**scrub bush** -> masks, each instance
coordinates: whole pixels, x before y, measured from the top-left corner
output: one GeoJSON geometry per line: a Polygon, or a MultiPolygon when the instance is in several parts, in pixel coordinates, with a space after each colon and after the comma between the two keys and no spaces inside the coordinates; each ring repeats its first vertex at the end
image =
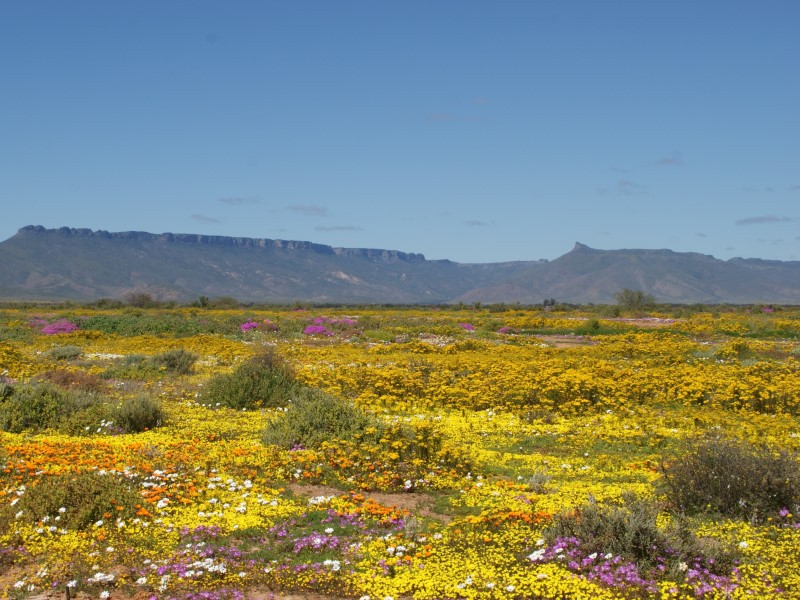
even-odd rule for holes
{"type": "Polygon", "coordinates": [[[134,517],[137,509],[142,502],[142,495],[136,491],[134,482],[121,476],[110,474],[100,474],[96,472],[67,473],[45,476],[34,485],[28,487],[13,507],[6,505],[0,513],[0,530],[7,530],[9,522],[17,513],[21,513],[19,518],[22,522],[36,524],[45,520],[60,528],[82,530],[103,519],[107,513],[125,519],[134,517]]]}
{"type": "Polygon", "coordinates": [[[734,518],[742,518],[760,522],[784,508],[796,511],[800,506],[800,465],[797,453],[765,446],[754,446],[742,441],[724,437],[705,437],[690,442],[673,458],[663,460],[661,468],[663,489],[669,505],[677,511],[689,513],[711,512],[734,518]]]}
{"type": "Polygon", "coordinates": [[[173,349],[153,356],[149,359],[154,366],[159,369],[163,369],[171,373],[180,374],[190,374],[194,364],[198,358],[197,354],[181,349],[173,349]]]}
{"type": "Polygon", "coordinates": [[[60,369],[38,374],[33,381],[47,381],[62,388],[71,389],[76,389],[94,392],[100,392],[106,390],[106,384],[101,378],[93,374],[83,371],[75,371],[60,369]]]}
{"type": "Polygon", "coordinates": [[[306,388],[296,394],[287,410],[276,419],[269,424],[262,437],[264,443],[291,449],[298,446],[312,448],[318,447],[324,442],[336,439],[347,440],[364,436],[369,430],[376,441],[381,438],[382,423],[351,403],[316,389],[306,388]]]}
{"type": "Polygon", "coordinates": [[[679,520],[676,524],[664,529],[658,527],[657,522],[659,511],[656,505],[645,500],[628,497],[626,506],[604,506],[592,504],[554,516],[552,523],[544,530],[544,536],[551,544],[559,541],[570,540],[577,545],[581,556],[602,556],[634,564],[643,574],[653,569],[670,571],[673,576],[680,577],[681,565],[691,565],[719,574],[728,574],[737,563],[738,554],[734,549],[698,538],[679,520]]]}
{"type": "Polygon", "coordinates": [[[66,346],[62,346],[56,347],[47,352],[48,355],[55,360],[66,361],[74,360],[80,357],[82,353],[82,349],[80,347],[73,345],[68,345],[66,346]]]}
{"type": "Polygon", "coordinates": [[[112,411],[114,423],[127,433],[136,433],[155,428],[162,424],[164,420],[164,412],[161,403],[157,400],[145,394],[141,394],[131,398],[127,399],[112,411]]]}
{"type": "Polygon", "coordinates": [[[268,407],[283,407],[288,405],[294,396],[302,387],[295,379],[294,373],[287,363],[270,350],[266,350],[237,367],[233,372],[217,376],[209,381],[200,399],[200,403],[211,407],[224,406],[240,410],[251,410],[268,407]]]}

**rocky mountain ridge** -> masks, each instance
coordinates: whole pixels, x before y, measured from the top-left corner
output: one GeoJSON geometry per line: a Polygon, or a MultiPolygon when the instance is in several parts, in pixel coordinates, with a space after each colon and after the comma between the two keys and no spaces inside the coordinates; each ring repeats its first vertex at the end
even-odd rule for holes
{"type": "Polygon", "coordinates": [[[98,231],[68,228],[48,229],[41,226],[26,226],[0,245],[0,300],[63,300],[90,301],[102,298],[121,298],[133,291],[144,291],[161,300],[191,301],[201,295],[209,297],[230,296],[246,302],[280,303],[301,302],[332,303],[428,304],[462,302],[538,304],[550,298],[569,303],[613,303],[615,293],[624,288],[640,290],[652,294],[658,301],[673,303],[767,303],[800,304],[800,262],[737,258],[725,261],[700,253],[642,249],[598,250],[577,242],[571,251],[553,260],[473,264],[427,259],[421,254],[379,249],[338,248],[310,242],[190,234],[98,231]]]}

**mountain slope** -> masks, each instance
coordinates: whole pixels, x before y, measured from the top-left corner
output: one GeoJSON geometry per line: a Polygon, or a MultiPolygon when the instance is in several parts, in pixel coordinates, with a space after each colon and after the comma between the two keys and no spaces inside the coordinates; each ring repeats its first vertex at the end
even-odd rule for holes
{"type": "Polygon", "coordinates": [[[521,303],[539,302],[544,297],[569,298],[571,302],[606,303],[612,300],[615,293],[624,288],[642,290],[653,295],[661,302],[682,303],[753,303],[757,302],[800,303],[800,263],[737,258],[726,261],[698,253],[680,253],[669,250],[599,250],[577,243],[572,251],[550,262],[534,265],[505,281],[502,290],[496,286],[476,288],[459,297],[460,301],[471,302],[479,298],[483,302],[507,301],[500,298],[514,297],[521,303]]]}
{"type": "Polygon", "coordinates": [[[610,303],[621,288],[643,290],[662,302],[685,303],[769,303],[800,304],[800,263],[739,258],[723,261],[707,255],[666,250],[597,250],[578,243],[570,252],[552,261],[526,261],[478,264],[461,264],[446,260],[427,261],[422,255],[389,250],[338,248],[308,242],[164,233],[91,231],[87,229],[48,229],[30,225],[0,244],[0,299],[89,301],[103,297],[120,298],[132,291],[143,291],[163,300],[189,301],[203,295],[210,297],[229,296],[249,302],[386,303],[427,303],[466,302],[539,304],[545,297],[572,303],[610,303]]]}

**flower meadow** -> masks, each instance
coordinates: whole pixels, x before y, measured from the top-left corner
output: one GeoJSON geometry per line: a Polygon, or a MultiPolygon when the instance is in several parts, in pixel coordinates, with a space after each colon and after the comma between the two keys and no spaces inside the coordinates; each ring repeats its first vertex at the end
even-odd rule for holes
{"type": "Polygon", "coordinates": [[[0,307],[0,593],[5,597],[224,599],[289,597],[394,599],[733,598],[800,597],[800,310],[789,307],[697,307],[606,319],[602,308],[490,306],[422,308],[195,308],[0,307]]]}

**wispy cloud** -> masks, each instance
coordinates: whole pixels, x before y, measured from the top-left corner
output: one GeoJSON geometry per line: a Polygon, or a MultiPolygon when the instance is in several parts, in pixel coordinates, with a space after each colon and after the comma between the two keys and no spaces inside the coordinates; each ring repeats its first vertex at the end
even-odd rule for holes
{"type": "Polygon", "coordinates": [[[705,233],[699,232],[695,234],[698,237],[702,238],[706,238],[708,236],[705,233]]]}
{"type": "Polygon", "coordinates": [[[473,99],[473,103],[477,105],[487,105],[491,103],[491,100],[487,97],[484,96],[480,96],[473,99]]]}
{"type": "Polygon", "coordinates": [[[750,193],[771,193],[775,191],[774,187],[770,186],[760,187],[746,186],[741,188],[743,192],[744,191],[750,193]]]}
{"type": "Polygon", "coordinates": [[[286,209],[290,211],[297,212],[306,216],[317,216],[328,217],[328,210],[325,206],[297,204],[287,206],[286,209]]]}
{"type": "Polygon", "coordinates": [[[475,123],[484,121],[483,117],[472,115],[457,114],[446,112],[438,112],[436,113],[431,113],[426,116],[426,122],[431,123],[475,123]]]}
{"type": "Polygon", "coordinates": [[[205,215],[197,214],[192,214],[191,217],[193,220],[204,223],[221,223],[221,220],[211,217],[205,215]]]}
{"type": "Polygon", "coordinates": [[[663,157],[656,161],[656,166],[679,166],[684,164],[682,159],[678,155],[673,155],[670,157],[663,157]]]}
{"type": "Polygon", "coordinates": [[[491,225],[491,223],[485,221],[475,220],[466,220],[468,221],[464,221],[464,224],[471,227],[487,227],[491,225]]]}
{"type": "Polygon", "coordinates": [[[426,121],[430,123],[441,122],[450,122],[456,119],[455,115],[448,113],[438,112],[440,113],[432,113],[426,116],[426,121]]]}
{"type": "Polygon", "coordinates": [[[316,231],[324,232],[345,231],[360,231],[363,229],[360,227],[349,225],[344,226],[319,226],[315,227],[316,231]]]}
{"type": "Polygon", "coordinates": [[[221,197],[216,200],[221,203],[229,205],[234,206],[249,204],[258,204],[259,202],[258,198],[246,197],[237,197],[221,197]]]}
{"type": "Polygon", "coordinates": [[[766,215],[764,216],[755,216],[737,220],[735,224],[741,226],[759,224],[768,224],[788,222],[792,222],[792,219],[788,217],[783,217],[772,215],[766,215]]]}
{"type": "Polygon", "coordinates": [[[647,186],[638,183],[627,179],[622,179],[617,181],[616,186],[616,192],[623,195],[645,195],[649,193],[647,186]]]}

